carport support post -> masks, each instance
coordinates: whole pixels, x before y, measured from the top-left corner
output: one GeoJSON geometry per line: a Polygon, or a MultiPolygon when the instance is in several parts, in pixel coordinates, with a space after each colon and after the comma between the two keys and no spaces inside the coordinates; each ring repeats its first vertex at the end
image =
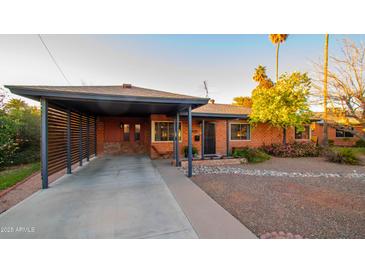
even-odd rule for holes
{"type": "Polygon", "coordinates": [[[71,111],[69,110],[67,110],[67,174],[71,174],[72,173],[71,166],[71,111]]]}
{"type": "Polygon", "coordinates": [[[180,166],[179,155],[179,131],[180,115],[178,111],[176,114],[176,130],[175,147],[175,156],[176,166],[178,167],[180,166]]]}
{"type": "Polygon", "coordinates": [[[201,159],[204,160],[204,148],[205,142],[204,144],[205,138],[205,121],[203,118],[201,125],[201,159]]]}
{"type": "Polygon", "coordinates": [[[192,151],[192,110],[191,106],[189,106],[188,111],[188,177],[192,177],[192,156],[193,158],[192,151]]]}
{"type": "Polygon", "coordinates": [[[41,149],[41,165],[42,185],[42,189],[47,189],[48,187],[48,103],[47,99],[43,98],[41,98],[41,149]]]}
{"type": "Polygon", "coordinates": [[[80,112],[79,117],[79,165],[82,166],[83,164],[83,159],[82,142],[83,135],[82,132],[82,115],[80,112]]]}
{"type": "Polygon", "coordinates": [[[176,131],[177,133],[176,126],[176,118],[174,118],[173,125],[174,132],[173,143],[173,158],[176,162],[176,140],[177,136],[176,131]]]}
{"type": "Polygon", "coordinates": [[[229,121],[227,118],[226,123],[226,156],[228,157],[230,153],[229,148],[229,144],[230,142],[229,137],[230,139],[229,134],[229,121]]]}
{"type": "Polygon", "coordinates": [[[87,146],[86,150],[87,154],[86,157],[88,162],[90,158],[90,119],[88,114],[87,116],[87,133],[86,137],[87,141],[87,146]]]}
{"type": "Polygon", "coordinates": [[[94,155],[97,156],[97,116],[95,116],[94,123],[94,155]]]}

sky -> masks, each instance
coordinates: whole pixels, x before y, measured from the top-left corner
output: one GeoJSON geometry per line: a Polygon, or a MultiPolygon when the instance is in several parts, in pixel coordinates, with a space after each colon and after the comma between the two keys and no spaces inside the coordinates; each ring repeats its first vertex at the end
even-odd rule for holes
{"type": "MultiPolygon", "coordinates": [[[[217,103],[231,103],[234,96],[250,96],[252,90],[255,86],[252,76],[255,68],[260,64],[266,66],[268,74],[271,78],[275,79],[275,48],[266,35],[42,35],[43,39],[66,76],[72,85],[120,85],[127,83],[137,86],[203,97],[205,96],[203,81],[207,81],[209,92],[209,97],[215,99],[217,103]]],[[[0,35],[0,85],[68,85],[53,61],[37,35],[0,35]]],[[[287,41],[280,47],[279,68],[279,73],[298,71],[310,73],[313,69],[312,61],[320,61],[323,56],[324,35],[290,35],[287,41]]],[[[365,35],[330,35],[329,48],[330,55],[340,55],[341,39],[349,38],[357,42],[365,41],[365,35]]]]}

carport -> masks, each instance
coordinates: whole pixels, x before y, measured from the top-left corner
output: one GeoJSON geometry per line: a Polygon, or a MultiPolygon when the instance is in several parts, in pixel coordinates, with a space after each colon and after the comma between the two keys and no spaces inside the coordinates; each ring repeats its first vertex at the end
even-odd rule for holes
{"type": "Polygon", "coordinates": [[[192,109],[207,104],[208,99],[137,87],[127,84],[120,86],[6,86],[12,93],[35,100],[40,101],[41,105],[41,157],[42,189],[48,188],[48,176],[66,168],[68,174],[72,174],[72,166],[78,163],[81,167],[84,161],[88,161],[97,154],[97,116],[148,116],[152,114],[165,114],[174,117],[174,157],[176,161],[176,165],[180,165],[179,156],[178,126],[181,113],[186,113],[188,118],[188,177],[192,176],[192,109]]]}

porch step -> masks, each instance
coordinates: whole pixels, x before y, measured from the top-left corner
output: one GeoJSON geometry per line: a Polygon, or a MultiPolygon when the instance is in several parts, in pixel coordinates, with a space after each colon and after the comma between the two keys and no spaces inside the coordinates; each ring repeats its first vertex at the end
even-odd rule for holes
{"type": "Polygon", "coordinates": [[[205,154],[204,157],[206,159],[212,159],[210,160],[217,159],[222,159],[223,157],[222,155],[216,154],[205,154]]]}
{"type": "Polygon", "coordinates": [[[114,142],[116,143],[105,143],[104,146],[104,150],[107,154],[112,155],[131,154],[145,154],[146,151],[145,146],[139,143],[131,143],[127,142],[121,143],[114,142]]]}

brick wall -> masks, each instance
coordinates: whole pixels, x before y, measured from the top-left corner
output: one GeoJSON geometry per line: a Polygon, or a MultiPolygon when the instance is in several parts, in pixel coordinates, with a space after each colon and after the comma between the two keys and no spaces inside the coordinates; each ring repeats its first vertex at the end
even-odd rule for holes
{"type": "MultiPolygon", "coordinates": [[[[226,120],[205,119],[206,123],[210,122],[215,124],[216,134],[216,153],[222,155],[226,155],[227,151],[226,139],[226,120]]],[[[152,142],[151,147],[151,151],[150,155],[152,159],[158,158],[160,153],[165,153],[168,155],[172,155],[174,147],[173,142],[152,142]]],[[[194,147],[198,150],[198,155],[201,155],[201,119],[193,118],[192,129],[192,142],[194,147]],[[197,142],[195,136],[199,136],[198,140],[197,142]]],[[[180,120],[182,127],[182,140],[179,144],[179,149],[180,157],[184,157],[184,147],[188,145],[188,123],[186,117],[181,117],[180,120]]],[[[173,121],[173,118],[162,115],[151,115],[151,121],[173,121]]]]}
{"type": "MultiPolygon", "coordinates": [[[[172,158],[174,146],[173,142],[156,142],[152,141],[152,134],[151,123],[157,121],[173,121],[173,117],[168,117],[165,115],[154,114],[147,118],[125,117],[99,117],[97,121],[97,144],[98,154],[108,153],[126,153],[135,151],[128,149],[133,148],[134,138],[134,127],[130,126],[130,142],[123,142],[123,131],[120,127],[120,123],[128,123],[131,125],[137,123],[141,124],[141,139],[140,143],[143,144],[144,152],[148,154],[152,159],[164,157],[172,158]]],[[[259,147],[265,144],[282,143],[283,134],[283,130],[280,128],[273,127],[268,124],[260,124],[255,127],[251,127],[251,140],[229,141],[229,151],[235,148],[246,147],[259,147]]],[[[221,119],[205,119],[206,122],[210,122],[215,124],[216,134],[216,153],[222,155],[227,155],[227,120],[221,119]]],[[[193,146],[197,148],[199,156],[201,153],[201,118],[193,118],[193,127],[192,132],[193,142],[193,146]],[[195,136],[199,136],[196,141],[195,136]]],[[[184,147],[188,145],[188,126],[186,117],[181,117],[180,121],[182,125],[182,140],[179,144],[179,149],[180,157],[184,158],[184,147]]],[[[336,145],[353,145],[359,138],[349,138],[343,139],[335,137],[335,129],[329,127],[329,139],[333,139],[336,145]]],[[[311,129],[311,133],[312,137],[317,138],[321,141],[323,137],[322,126],[317,124],[312,124],[311,129]]],[[[287,130],[287,143],[301,140],[295,140],[295,132],[292,127],[287,130]]],[[[233,123],[248,123],[244,120],[228,120],[228,124],[233,123]]]]}
{"type": "Polygon", "coordinates": [[[100,157],[101,156],[104,154],[104,121],[102,121],[100,117],[97,117],[97,153],[100,157]]]}
{"type": "Polygon", "coordinates": [[[112,154],[135,153],[145,153],[150,146],[149,139],[149,119],[142,117],[98,117],[97,142],[98,153],[103,154],[112,154]],[[121,128],[120,124],[129,124],[130,128],[129,141],[124,141],[123,134],[123,128],[121,128]],[[141,124],[140,137],[140,141],[137,142],[135,139],[135,124],[141,124]]]}
{"type": "MultiPolygon", "coordinates": [[[[336,129],[332,127],[328,127],[328,139],[334,141],[334,145],[339,146],[354,146],[359,138],[355,136],[351,138],[337,138],[336,135],[336,129]]],[[[314,134],[311,136],[315,136],[318,138],[318,142],[321,143],[323,142],[323,125],[319,124],[314,124],[313,128],[314,128],[312,132],[314,134]]],[[[355,127],[355,131],[356,130],[361,133],[362,128],[363,127],[355,127]]]]}
{"type": "MultiPolygon", "coordinates": [[[[230,153],[235,149],[233,148],[252,147],[260,147],[264,145],[277,144],[281,144],[283,141],[283,129],[272,126],[268,124],[259,124],[254,127],[251,127],[251,136],[250,140],[230,140],[229,145],[230,153]]],[[[295,133],[294,128],[288,128],[286,133],[286,137],[287,143],[292,143],[299,140],[295,140],[295,133]]],[[[248,123],[247,121],[243,120],[232,120],[228,123],[248,123]]]]}

